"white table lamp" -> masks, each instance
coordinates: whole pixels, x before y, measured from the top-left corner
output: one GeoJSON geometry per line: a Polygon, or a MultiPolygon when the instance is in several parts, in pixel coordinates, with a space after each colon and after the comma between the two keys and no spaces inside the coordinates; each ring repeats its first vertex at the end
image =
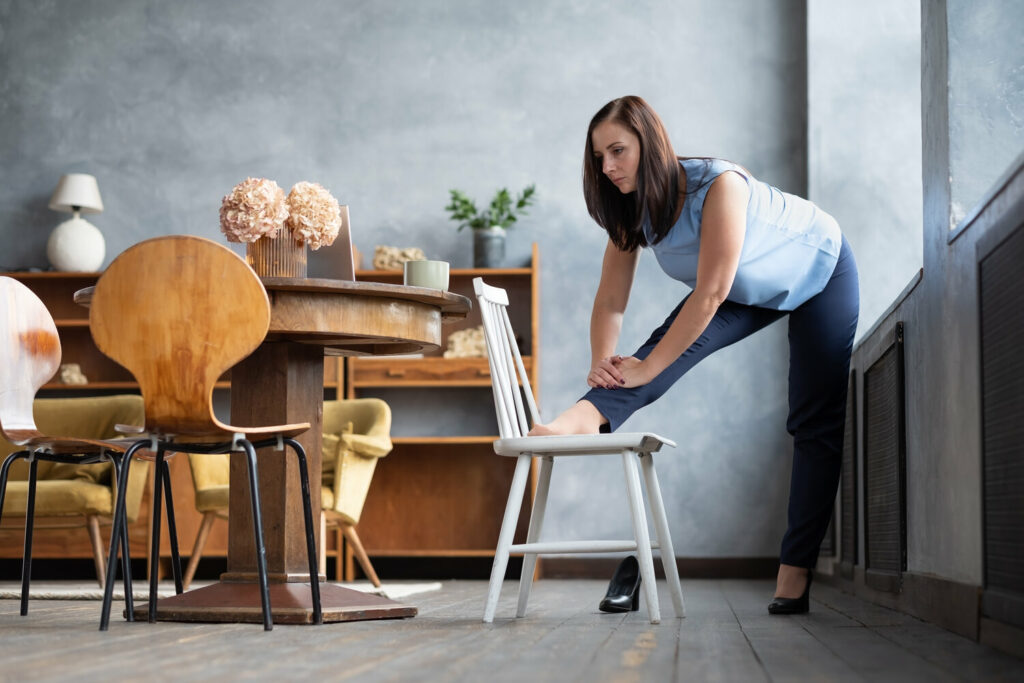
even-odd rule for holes
{"type": "Polygon", "coordinates": [[[97,271],[101,266],[105,256],[105,243],[102,235],[96,227],[80,217],[80,213],[99,213],[104,210],[96,179],[90,174],[63,174],[49,202],[49,208],[57,211],[72,212],[73,217],[57,226],[51,234],[47,244],[47,255],[54,268],[60,271],[97,271]]]}

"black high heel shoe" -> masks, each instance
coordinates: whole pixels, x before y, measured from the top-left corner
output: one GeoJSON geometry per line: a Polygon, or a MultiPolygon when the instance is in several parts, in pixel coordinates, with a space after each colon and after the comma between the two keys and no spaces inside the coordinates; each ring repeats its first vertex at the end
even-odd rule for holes
{"type": "Polygon", "coordinates": [[[637,558],[633,556],[627,556],[618,566],[610,582],[606,595],[600,603],[599,608],[602,612],[617,613],[639,610],[639,591],[641,580],[637,558]]]}
{"type": "Polygon", "coordinates": [[[773,615],[803,614],[809,612],[809,591],[813,576],[813,572],[808,568],[807,581],[803,594],[797,598],[790,598],[776,597],[768,607],[768,612],[773,615]]]}

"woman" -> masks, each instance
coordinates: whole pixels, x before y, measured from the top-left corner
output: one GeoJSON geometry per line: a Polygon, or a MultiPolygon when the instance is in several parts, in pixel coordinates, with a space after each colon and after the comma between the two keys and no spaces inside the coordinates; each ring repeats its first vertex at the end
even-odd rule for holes
{"type": "Polygon", "coordinates": [[[808,201],[785,193],[753,178],[744,167],[719,159],[677,158],[658,115],[640,97],[628,96],[608,102],[593,118],[588,129],[584,167],[584,193],[590,214],[609,235],[590,325],[592,364],[586,381],[592,389],[577,403],[548,425],[536,425],[531,434],[593,433],[616,430],[633,412],[659,398],[673,383],[703,358],[788,314],[790,351],[788,432],[795,438],[787,530],[782,542],[775,598],[768,608],[772,615],[807,612],[812,569],[831,515],[840,472],[849,365],[859,308],[858,274],[853,255],[835,220],[808,201]],[[664,272],[693,289],[631,357],[614,354],[642,246],[652,248],[664,272]]]}

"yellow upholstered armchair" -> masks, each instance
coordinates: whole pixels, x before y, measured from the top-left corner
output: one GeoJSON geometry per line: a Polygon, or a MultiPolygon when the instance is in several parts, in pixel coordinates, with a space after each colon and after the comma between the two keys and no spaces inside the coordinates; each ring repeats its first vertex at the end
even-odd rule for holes
{"type": "MultiPolygon", "coordinates": [[[[344,536],[363,570],[374,586],[380,587],[380,582],[364,549],[356,531],[378,458],[385,456],[393,449],[390,438],[391,412],[388,404],[378,398],[324,401],[323,416],[323,483],[321,496],[322,524],[336,528],[339,534],[337,546],[341,549],[340,536],[344,536]]],[[[341,579],[341,557],[340,552],[336,579],[341,579]]],[[[321,571],[325,573],[325,555],[321,551],[321,571]]]]}
{"type": "MultiPolygon", "coordinates": [[[[90,536],[98,580],[103,585],[107,547],[100,538],[100,523],[108,524],[113,514],[116,484],[112,466],[109,462],[86,465],[40,461],[37,466],[38,479],[35,502],[35,530],[59,528],[84,528],[90,536]]],[[[140,425],[144,423],[142,398],[136,394],[82,398],[36,399],[33,405],[34,420],[40,432],[94,440],[123,438],[114,425],[140,425]]],[[[3,530],[24,527],[28,488],[28,463],[19,460],[12,464],[3,505],[3,530]]],[[[149,464],[141,460],[130,472],[126,503],[127,517],[130,522],[136,520],[139,515],[149,464]]],[[[21,449],[0,436],[0,461],[11,453],[21,449]]]]}
{"type": "MultiPolygon", "coordinates": [[[[381,584],[355,530],[370,486],[377,459],[388,454],[392,447],[390,438],[391,414],[389,406],[378,398],[324,401],[323,410],[320,571],[325,574],[325,529],[328,525],[336,529],[339,537],[344,535],[367,577],[377,586],[381,584]]],[[[189,459],[195,490],[196,507],[203,517],[184,578],[186,591],[193,578],[210,530],[217,518],[227,519],[229,487],[229,454],[190,454],[189,459]]],[[[340,551],[336,581],[341,579],[341,556],[340,551]]]]}

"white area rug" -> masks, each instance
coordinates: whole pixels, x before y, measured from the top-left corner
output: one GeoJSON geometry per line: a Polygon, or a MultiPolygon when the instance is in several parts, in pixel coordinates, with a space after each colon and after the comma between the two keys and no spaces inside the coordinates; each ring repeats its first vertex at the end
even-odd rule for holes
{"type": "MultiPolygon", "coordinates": [[[[30,584],[30,600],[102,600],[103,592],[96,582],[35,581],[30,584]]],[[[415,583],[400,582],[388,583],[382,582],[381,588],[376,590],[370,582],[336,583],[350,589],[379,595],[396,600],[420,593],[440,590],[441,582],[415,583]]],[[[21,599],[21,582],[6,581],[0,583],[0,599],[21,599]]],[[[133,583],[133,596],[135,600],[148,601],[148,581],[136,579],[133,583]]],[[[158,587],[158,598],[172,597],[175,593],[173,582],[161,582],[158,587]]],[[[114,600],[124,600],[123,583],[119,580],[115,585],[114,600]]],[[[197,581],[192,584],[192,589],[204,586],[210,583],[197,581]]]]}

